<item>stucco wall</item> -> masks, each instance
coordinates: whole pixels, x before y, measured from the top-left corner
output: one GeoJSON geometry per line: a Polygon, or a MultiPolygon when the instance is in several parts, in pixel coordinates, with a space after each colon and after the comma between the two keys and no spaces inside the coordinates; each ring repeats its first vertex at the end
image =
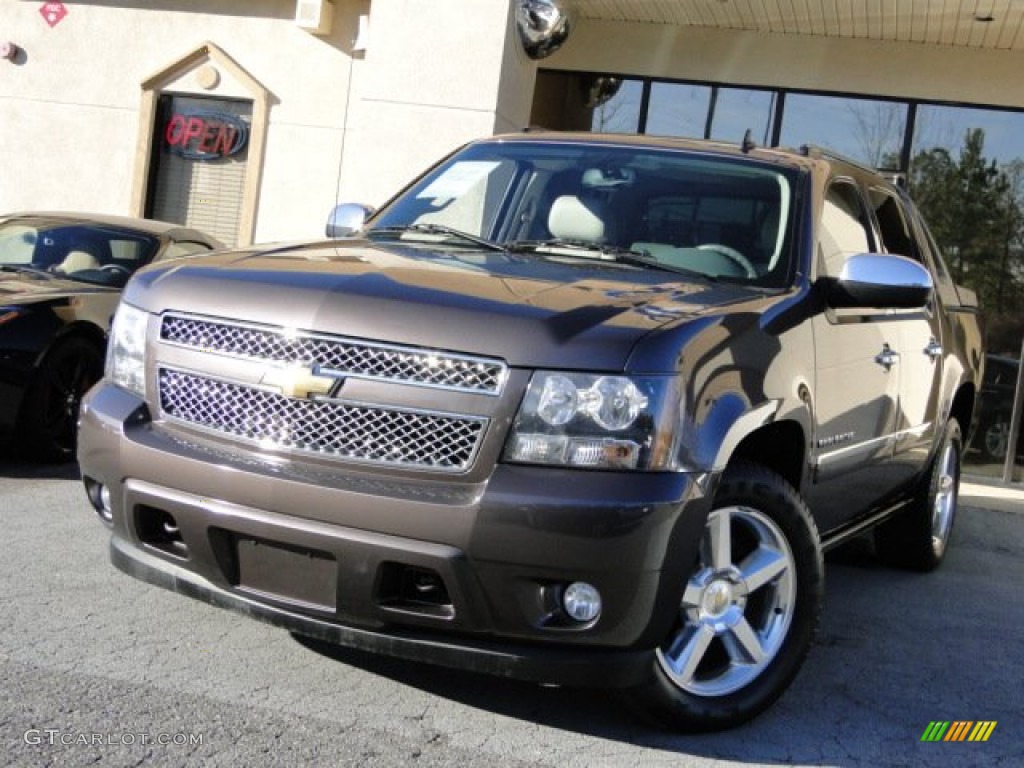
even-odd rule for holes
{"type": "MultiPolygon", "coordinates": [[[[42,3],[0,0],[0,34],[24,49],[16,62],[0,61],[0,155],[5,181],[0,186],[0,212],[27,209],[89,210],[122,214],[130,212],[133,166],[139,135],[140,83],[210,40],[271,94],[267,137],[255,228],[256,242],[320,235],[328,212],[338,199],[380,204],[414,173],[468,139],[526,125],[536,67],[520,51],[513,36],[511,0],[334,0],[334,26],[328,36],[313,36],[294,25],[295,0],[214,0],[200,4],[187,0],[102,0],[90,3],[66,3],[69,15],[52,29],[38,13],[42,3]],[[360,15],[370,18],[366,50],[353,51],[360,15]]],[[[238,95],[228,77],[206,95],[238,95]]]]}
{"type": "MultiPolygon", "coordinates": [[[[321,38],[306,33],[293,24],[294,3],[287,0],[216,1],[203,3],[203,13],[188,10],[198,4],[184,0],[161,0],[151,3],[66,4],[70,13],[52,30],[38,13],[41,3],[0,0],[1,33],[25,51],[16,62],[0,62],[0,161],[4,166],[4,183],[0,185],[0,211],[31,208],[88,210],[122,214],[129,211],[133,158],[137,148],[140,82],[210,39],[272,93],[268,138],[256,239],[295,237],[321,232],[326,211],[334,199],[351,56],[348,51],[355,15],[340,14],[331,36],[321,38]]],[[[231,93],[227,78],[216,90],[201,93],[231,93]]]]}
{"type": "Polygon", "coordinates": [[[469,139],[526,126],[529,116],[536,65],[525,57],[515,38],[511,2],[505,0],[373,0],[370,17],[370,35],[363,68],[357,73],[338,197],[341,202],[356,201],[378,206],[415,174],[469,139]]]}

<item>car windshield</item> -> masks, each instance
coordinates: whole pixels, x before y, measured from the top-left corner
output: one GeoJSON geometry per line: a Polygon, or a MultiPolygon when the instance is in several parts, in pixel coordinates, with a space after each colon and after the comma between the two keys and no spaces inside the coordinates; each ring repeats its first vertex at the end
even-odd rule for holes
{"type": "Polygon", "coordinates": [[[667,148],[642,148],[615,144],[509,141],[472,144],[422,177],[374,217],[366,234],[371,238],[475,249],[497,245],[516,253],[551,259],[599,259],[644,269],[657,268],[761,285],[782,285],[790,279],[794,173],[751,158],[667,148]]]}
{"type": "Polygon", "coordinates": [[[159,246],[158,238],[145,233],[105,224],[38,218],[19,218],[0,221],[0,269],[51,274],[87,283],[122,287],[132,273],[152,259],[159,246]]]}

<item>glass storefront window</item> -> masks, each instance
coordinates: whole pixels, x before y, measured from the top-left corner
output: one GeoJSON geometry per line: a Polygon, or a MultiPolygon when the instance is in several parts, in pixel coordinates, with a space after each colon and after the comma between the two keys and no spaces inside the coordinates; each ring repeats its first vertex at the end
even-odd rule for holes
{"type": "Polygon", "coordinates": [[[771,145],[771,129],[776,100],[774,92],[721,87],[717,89],[717,94],[714,100],[712,123],[709,138],[737,143],[742,141],[748,128],[755,142],[762,146],[771,145]]]}
{"type": "Polygon", "coordinates": [[[1002,164],[1020,159],[1024,149],[1021,143],[1021,137],[1024,133],[1024,113],[1009,111],[935,105],[920,105],[917,111],[914,134],[914,153],[937,147],[945,148],[955,155],[963,145],[968,131],[979,129],[984,131],[984,147],[986,156],[1002,164]]]}
{"type": "MultiPolygon", "coordinates": [[[[1003,476],[1012,440],[1011,426],[1020,366],[1020,359],[1013,356],[989,354],[986,359],[986,371],[976,410],[977,426],[975,434],[966,454],[965,461],[969,473],[997,477],[1003,476]]],[[[1020,434],[1022,427],[1018,426],[1014,460],[1010,479],[1019,480],[1024,466],[1024,441],[1020,434]]]]}
{"type": "Polygon", "coordinates": [[[643,84],[638,80],[624,80],[615,95],[606,102],[594,108],[592,117],[591,130],[595,132],[622,133],[635,133],[639,130],[643,84]]]}
{"type": "Polygon", "coordinates": [[[692,138],[704,138],[712,88],[705,86],[699,86],[675,83],[656,82],[652,84],[646,126],[646,133],[656,135],[692,138]]]}
{"type": "Polygon", "coordinates": [[[243,192],[248,164],[248,141],[252,116],[252,101],[165,94],[159,97],[153,145],[151,149],[151,175],[146,204],[146,216],[194,227],[216,237],[229,246],[237,242],[239,222],[242,215],[243,192]]]}
{"type": "Polygon", "coordinates": [[[820,145],[872,167],[896,168],[899,164],[900,153],[903,141],[908,107],[904,103],[797,93],[788,93],[785,101],[780,141],[783,146],[820,145]]]}

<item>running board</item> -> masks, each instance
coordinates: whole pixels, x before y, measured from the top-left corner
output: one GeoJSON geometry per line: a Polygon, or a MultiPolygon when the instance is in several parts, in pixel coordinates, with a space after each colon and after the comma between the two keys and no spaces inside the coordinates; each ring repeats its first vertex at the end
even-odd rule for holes
{"type": "Polygon", "coordinates": [[[830,534],[821,541],[822,550],[826,551],[835,548],[875,527],[887,519],[904,510],[911,501],[905,499],[868,515],[830,534]]]}

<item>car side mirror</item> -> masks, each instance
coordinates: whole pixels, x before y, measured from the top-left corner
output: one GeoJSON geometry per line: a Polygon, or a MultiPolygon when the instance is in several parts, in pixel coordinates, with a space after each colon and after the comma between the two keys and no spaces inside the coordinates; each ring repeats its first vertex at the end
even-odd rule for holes
{"type": "Polygon", "coordinates": [[[915,309],[925,307],[931,299],[934,285],[930,272],[918,262],[902,256],[887,254],[863,253],[854,255],[847,259],[838,278],[827,278],[827,301],[831,307],[840,308],[915,309]]]}
{"type": "Polygon", "coordinates": [[[336,206],[328,216],[325,233],[327,237],[334,238],[351,236],[359,232],[375,211],[371,206],[355,203],[345,203],[336,206]]]}

